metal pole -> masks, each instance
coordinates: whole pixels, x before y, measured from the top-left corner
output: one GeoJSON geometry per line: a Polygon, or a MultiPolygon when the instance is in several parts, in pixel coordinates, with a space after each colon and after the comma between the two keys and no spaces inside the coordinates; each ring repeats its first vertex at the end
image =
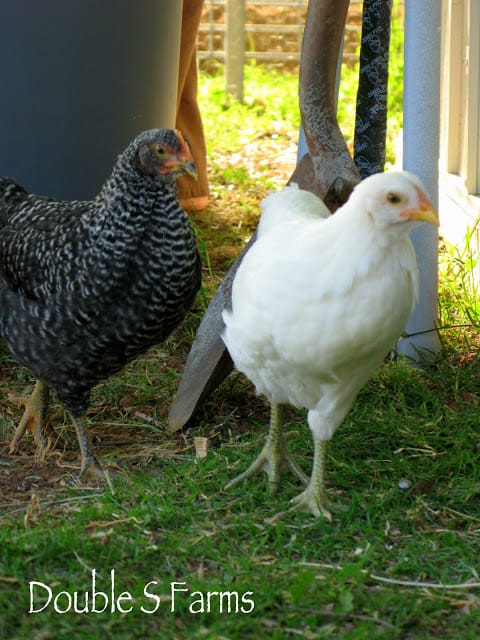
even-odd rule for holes
{"type": "Polygon", "coordinates": [[[226,76],[226,91],[232,95],[237,100],[243,102],[243,87],[245,55],[245,0],[227,0],[226,7],[226,34],[225,38],[226,60],[225,74],[226,76]]]}
{"type": "MultiPolygon", "coordinates": [[[[440,99],[440,47],[441,3],[436,0],[405,0],[405,40],[403,168],[416,174],[422,179],[434,205],[438,209],[438,178],[440,99]]],[[[407,337],[400,339],[398,347],[399,352],[418,362],[431,360],[440,349],[440,343],[435,329],[438,313],[437,293],[438,263],[438,231],[430,225],[423,225],[412,232],[412,240],[416,251],[420,274],[420,295],[419,302],[407,324],[406,331],[407,337]]]]}

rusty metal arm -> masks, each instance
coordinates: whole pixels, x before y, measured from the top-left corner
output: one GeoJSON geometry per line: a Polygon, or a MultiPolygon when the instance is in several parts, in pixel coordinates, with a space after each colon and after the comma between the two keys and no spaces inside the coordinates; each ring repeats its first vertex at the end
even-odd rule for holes
{"type": "Polygon", "coordinates": [[[299,98],[302,123],[309,152],[300,162],[290,180],[298,183],[300,187],[311,191],[323,199],[329,208],[333,211],[345,202],[354,186],[361,180],[338,124],[336,113],[336,75],[350,0],[325,0],[316,2],[311,0],[308,6],[300,66],[299,98]]]}

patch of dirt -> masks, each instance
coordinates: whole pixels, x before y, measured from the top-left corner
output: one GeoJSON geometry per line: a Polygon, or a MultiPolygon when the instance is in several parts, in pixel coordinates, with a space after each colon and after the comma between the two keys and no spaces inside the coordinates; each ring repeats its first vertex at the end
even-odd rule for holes
{"type": "MultiPolygon", "coordinates": [[[[138,471],[155,473],[162,458],[188,454],[194,456],[193,436],[200,433],[208,437],[210,447],[218,446],[233,433],[240,434],[251,428],[252,419],[268,422],[269,408],[265,400],[256,396],[251,385],[240,376],[235,376],[224,384],[221,392],[208,399],[181,433],[171,434],[165,429],[170,397],[160,388],[152,403],[129,392],[115,403],[108,404],[102,396],[103,385],[87,413],[88,429],[96,454],[112,479],[120,477],[125,482],[130,482],[130,474],[138,471]]],[[[0,518],[9,513],[23,513],[26,527],[41,510],[56,511],[66,508],[79,497],[109,490],[101,483],[79,484],[80,454],[75,432],[69,416],[56,402],[52,404],[49,423],[58,437],[56,445],[40,460],[31,434],[27,431],[15,452],[10,454],[8,449],[20,412],[7,410],[6,401],[2,408],[7,417],[10,429],[0,438],[0,518]]],[[[181,371],[186,354],[181,343],[175,356],[170,357],[169,366],[181,371]]],[[[3,380],[3,386],[17,387],[19,382],[3,380]]],[[[156,370],[155,357],[147,365],[156,370]]],[[[103,387],[108,390],[111,379],[103,387]]]]}

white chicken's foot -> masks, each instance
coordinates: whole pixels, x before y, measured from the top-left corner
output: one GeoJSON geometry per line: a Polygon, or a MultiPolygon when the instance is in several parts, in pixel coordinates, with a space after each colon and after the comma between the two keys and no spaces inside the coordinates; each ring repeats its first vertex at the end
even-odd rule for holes
{"type": "Polygon", "coordinates": [[[332,519],[332,515],[324,505],[324,495],[325,491],[324,482],[324,471],[327,447],[327,441],[323,440],[314,439],[314,459],[311,477],[307,487],[303,492],[291,500],[292,506],[287,512],[298,511],[311,513],[316,517],[323,516],[330,522],[332,519]]]}
{"type": "Polygon", "coordinates": [[[93,452],[93,448],[88,434],[82,421],[72,416],[80,448],[82,461],[79,477],[80,482],[87,480],[93,480],[106,482],[112,494],[114,494],[114,490],[108,473],[102,466],[93,452]]]}
{"type": "Polygon", "coordinates": [[[13,453],[16,449],[26,430],[29,429],[32,433],[38,449],[38,455],[40,459],[51,447],[51,440],[50,436],[46,437],[45,428],[45,422],[49,401],[49,389],[47,385],[38,379],[32,394],[28,397],[18,396],[14,394],[9,394],[8,398],[11,402],[24,407],[24,413],[16,429],[10,444],[9,453],[13,453]]]}
{"type": "Polygon", "coordinates": [[[227,490],[256,473],[263,471],[267,473],[269,484],[269,491],[271,495],[275,494],[278,489],[282,467],[287,466],[298,479],[304,484],[308,484],[308,478],[296,463],[287,448],[287,441],[297,434],[289,433],[284,436],[282,432],[282,407],[279,405],[271,405],[270,427],[266,442],[261,452],[249,468],[244,472],[229,482],[224,488],[227,490]]]}

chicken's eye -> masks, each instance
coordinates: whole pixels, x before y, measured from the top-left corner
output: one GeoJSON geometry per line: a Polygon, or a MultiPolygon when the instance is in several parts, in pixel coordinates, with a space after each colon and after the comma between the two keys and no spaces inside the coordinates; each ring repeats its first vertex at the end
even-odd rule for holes
{"type": "Polygon", "coordinates": [[[154,145],[154,153],[160,158],[162,158],[166,156],[166,152],[162,145],[154,145]]]}
{"type": "Polygon", "coordinates": [[[387,195],[387,201],[390,203],[395,204],[400,203],[401,199],[401,197],[397,194],[393,192],[389,192],[387,195]]]}

